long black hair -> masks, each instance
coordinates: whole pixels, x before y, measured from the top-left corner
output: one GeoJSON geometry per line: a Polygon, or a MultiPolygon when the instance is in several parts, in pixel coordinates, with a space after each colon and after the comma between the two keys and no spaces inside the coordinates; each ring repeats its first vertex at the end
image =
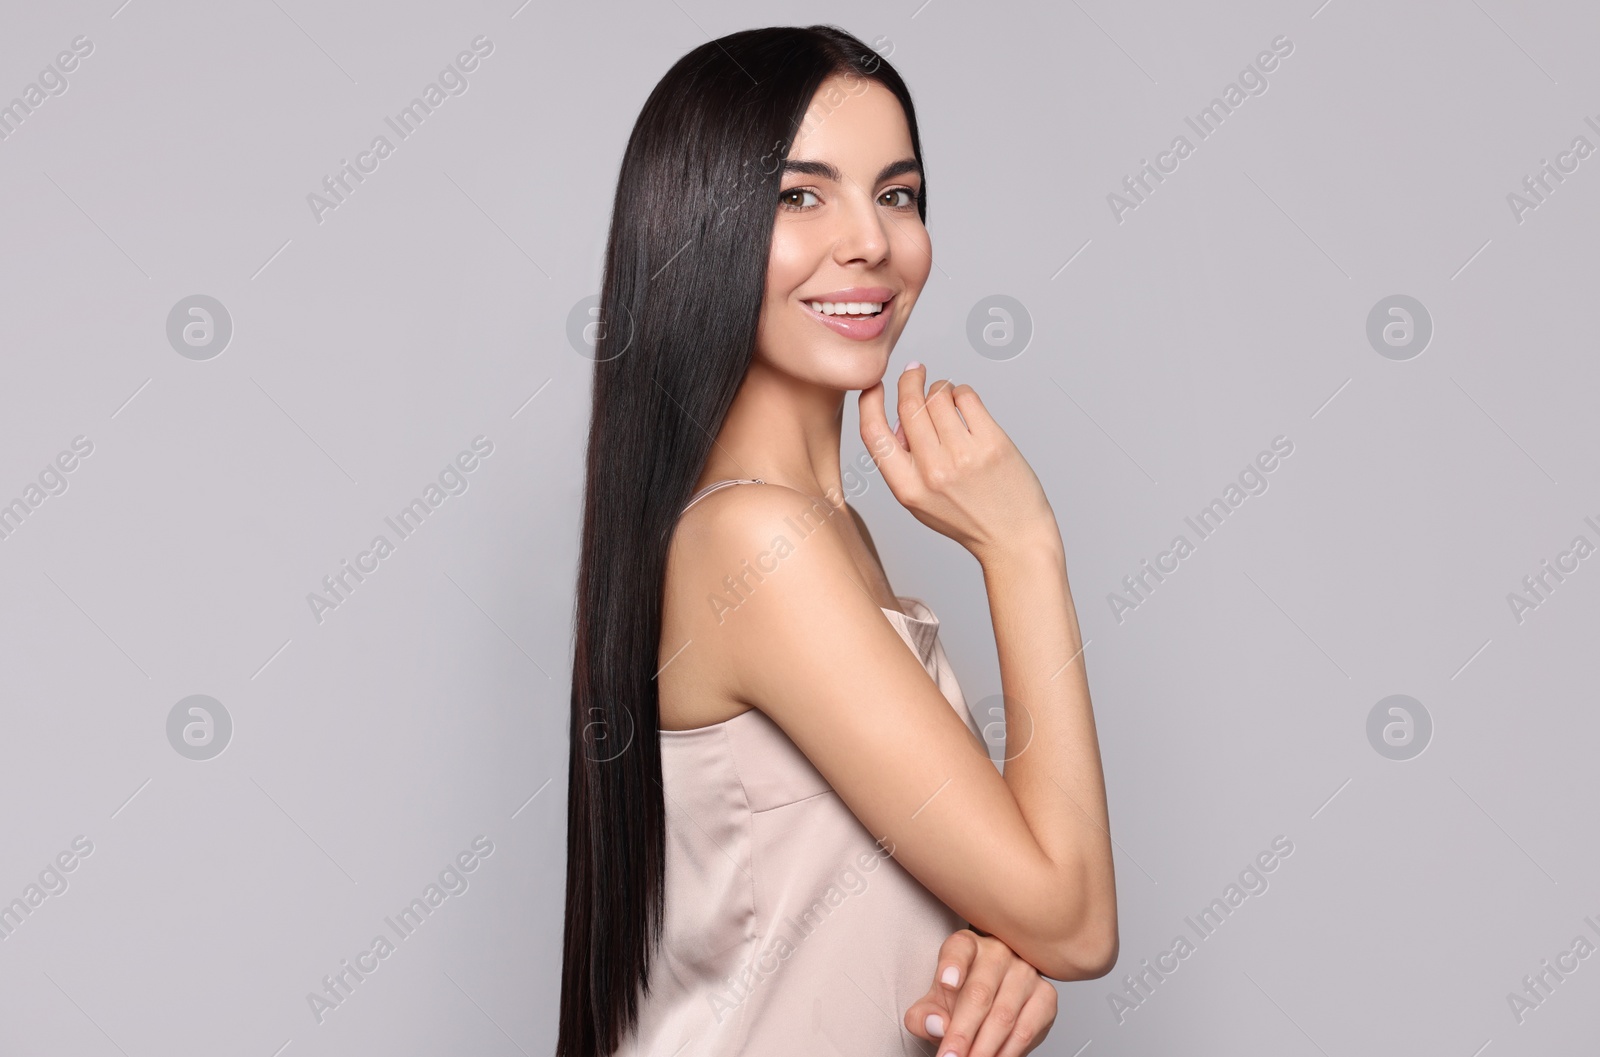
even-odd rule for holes
{"type": "Polygon", "coordinates": [[[587,458],[580,563],[577,573],[569,762],[566,908],[557,1057],[611,1055],[635,1025],[664,923],[665,827],[657,693],[664,577],[670,537],[754,353],[782,167],[817,90],[830,75],[874,81],[891,91],[903,106],[915,157],[922,160],[912,101],[901,77],[873,48],[836,27],[816,25],[743,30],[698,46],[674,64],[652,91],[637,118],[621,162],[605,257],[587,458]]]}

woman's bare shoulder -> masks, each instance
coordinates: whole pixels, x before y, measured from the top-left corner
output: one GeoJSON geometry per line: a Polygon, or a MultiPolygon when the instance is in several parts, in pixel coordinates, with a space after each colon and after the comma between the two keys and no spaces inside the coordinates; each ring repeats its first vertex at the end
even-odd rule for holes
{"type": "Polygon", "coordinates": [[[770,663],[771,653],[785,648],[779,636],[757,634],[749,614],[757,596],[786,594],[782,581],[832,567],[839,577],[854,575],[854,566],[836,530],[826,522],[840,513],[826,502],[783,485],[750,483],[714,490],[680,516],[670,541],[664,587],[659,665],[664,666],[661,685],[664,708],[698,716],[734,714],[749,698],[741,692],[741,672],[748,666],[770,663]],[[808,552],[806,563],[792,560],[801,551],[808,552]]]}
{"type": "Polygon", "coordinates": [[[779,539],[792,546],[839,513],[825,501],[779,483],[746,483],[717,490],[702,498],[680,517],[673,536],[672,550],[688,560],[709,559],[719,567],[726,565],[731,555],[734,565],[772,548],[779,539]]]}
{"type": "MultiPolygon", "coordinates": [[[[755,633],[760,622],[748,617],[761,597],[815,605],[818,585],[827,584],[834,591],[845,589],[868,599],[859,571],[840,526],[831,522],[843,513],[825,500],[782,485],[767,483],[724,488],[708,495],[683,514],[675,530],[668,561],[665,626],[680,641],[717,632],[711,651],[725,653],[729,664],[760,663],[767,650],[782,647],[771,638],[755,633]]],[[[876,604],[866,610],[881,622],[876,604]]]]}

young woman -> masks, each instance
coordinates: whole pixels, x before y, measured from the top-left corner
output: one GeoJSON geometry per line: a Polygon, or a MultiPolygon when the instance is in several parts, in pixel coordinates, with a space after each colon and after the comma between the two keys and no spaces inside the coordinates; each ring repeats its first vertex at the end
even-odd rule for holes
{"type": "Polygon", "coordinates": [[[886,420],[884,374],[931,267],[924,168],[912,102],[898,73],[858,39],[829,26],[736,32],[692,50],[665,75],[645,103],[623,155],[603,276],[577,599],[570,762],[567,909],[558,1055],[927,1054],[986,1057],[1019,1057],[1036,1046],[1055,1017],[1054,980],[1092,979],[1111,969],[1118,949],[1112,856],[1098,746],[1059,527],[1035,474],[970,386],[933,382],[915,361],[894,379],[898,427],[886,420]],[[888,489],[918,520],[969,550],[985,576],[1005,695],[1005,773],[992,763],[938,639],[939,620],[924,601],[892,591],[864,521],[843,499],[840,451],[843,398],[857,389],[862,439],[888,489]]]}

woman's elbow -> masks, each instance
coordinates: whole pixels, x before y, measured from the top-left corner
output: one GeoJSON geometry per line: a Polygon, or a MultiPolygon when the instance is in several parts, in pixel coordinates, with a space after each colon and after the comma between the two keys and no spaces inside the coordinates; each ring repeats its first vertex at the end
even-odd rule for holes
{"type": "Polygon", "coordinates": [[[1049,967],[1039,967],[1042,974],[1053,979],[1065,981],[1097,979],[1108,974],[1116,965],[1119,955],[1120,939],[1114,915],[1107,918],[1087,924],[1057,944],[1049,967]]]}
{"type": "MultiPolygon", "coordinates": [[[[1033,898],[1025,902],[1032,912],[1018,930],[1030,936],[1026,957],[1043,976],[1060,981],[1088,980],[1103,977],[1114,969],[1120,952],[1114,887],[1099,895],[1102,887],[1080,870],[1074,876],[1053,875],[1032,892],[1033,898]]],[[[1023,948],[1013,943],[1013,949],[1023,954],[1023,948]]]]}

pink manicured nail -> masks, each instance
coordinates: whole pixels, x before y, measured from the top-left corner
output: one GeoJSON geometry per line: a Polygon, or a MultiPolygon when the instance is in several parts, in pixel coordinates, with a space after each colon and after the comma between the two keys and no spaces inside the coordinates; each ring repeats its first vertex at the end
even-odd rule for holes
{"type": "Polygon", "coordinates": [[[948,986],[954,987],[959,983],[959,971],[957,967],[953,965],[946,968],[941,977],[941,982],[948,986]]]}
{"type": "Polygon", "coordinates": [[[903,371],[908,371],[916,368],[922,366],[920,362],[914,360],[908,362],[903,369],[903,371]]]}
{"type": "Polygon", "coordinates": [[[936,1014],[929,1014],[926,1018],[925,1023],[925,1027],[928,1033],[938,1038],[942,1038],[945,1033],[943,1018],[936,1014]]]}

